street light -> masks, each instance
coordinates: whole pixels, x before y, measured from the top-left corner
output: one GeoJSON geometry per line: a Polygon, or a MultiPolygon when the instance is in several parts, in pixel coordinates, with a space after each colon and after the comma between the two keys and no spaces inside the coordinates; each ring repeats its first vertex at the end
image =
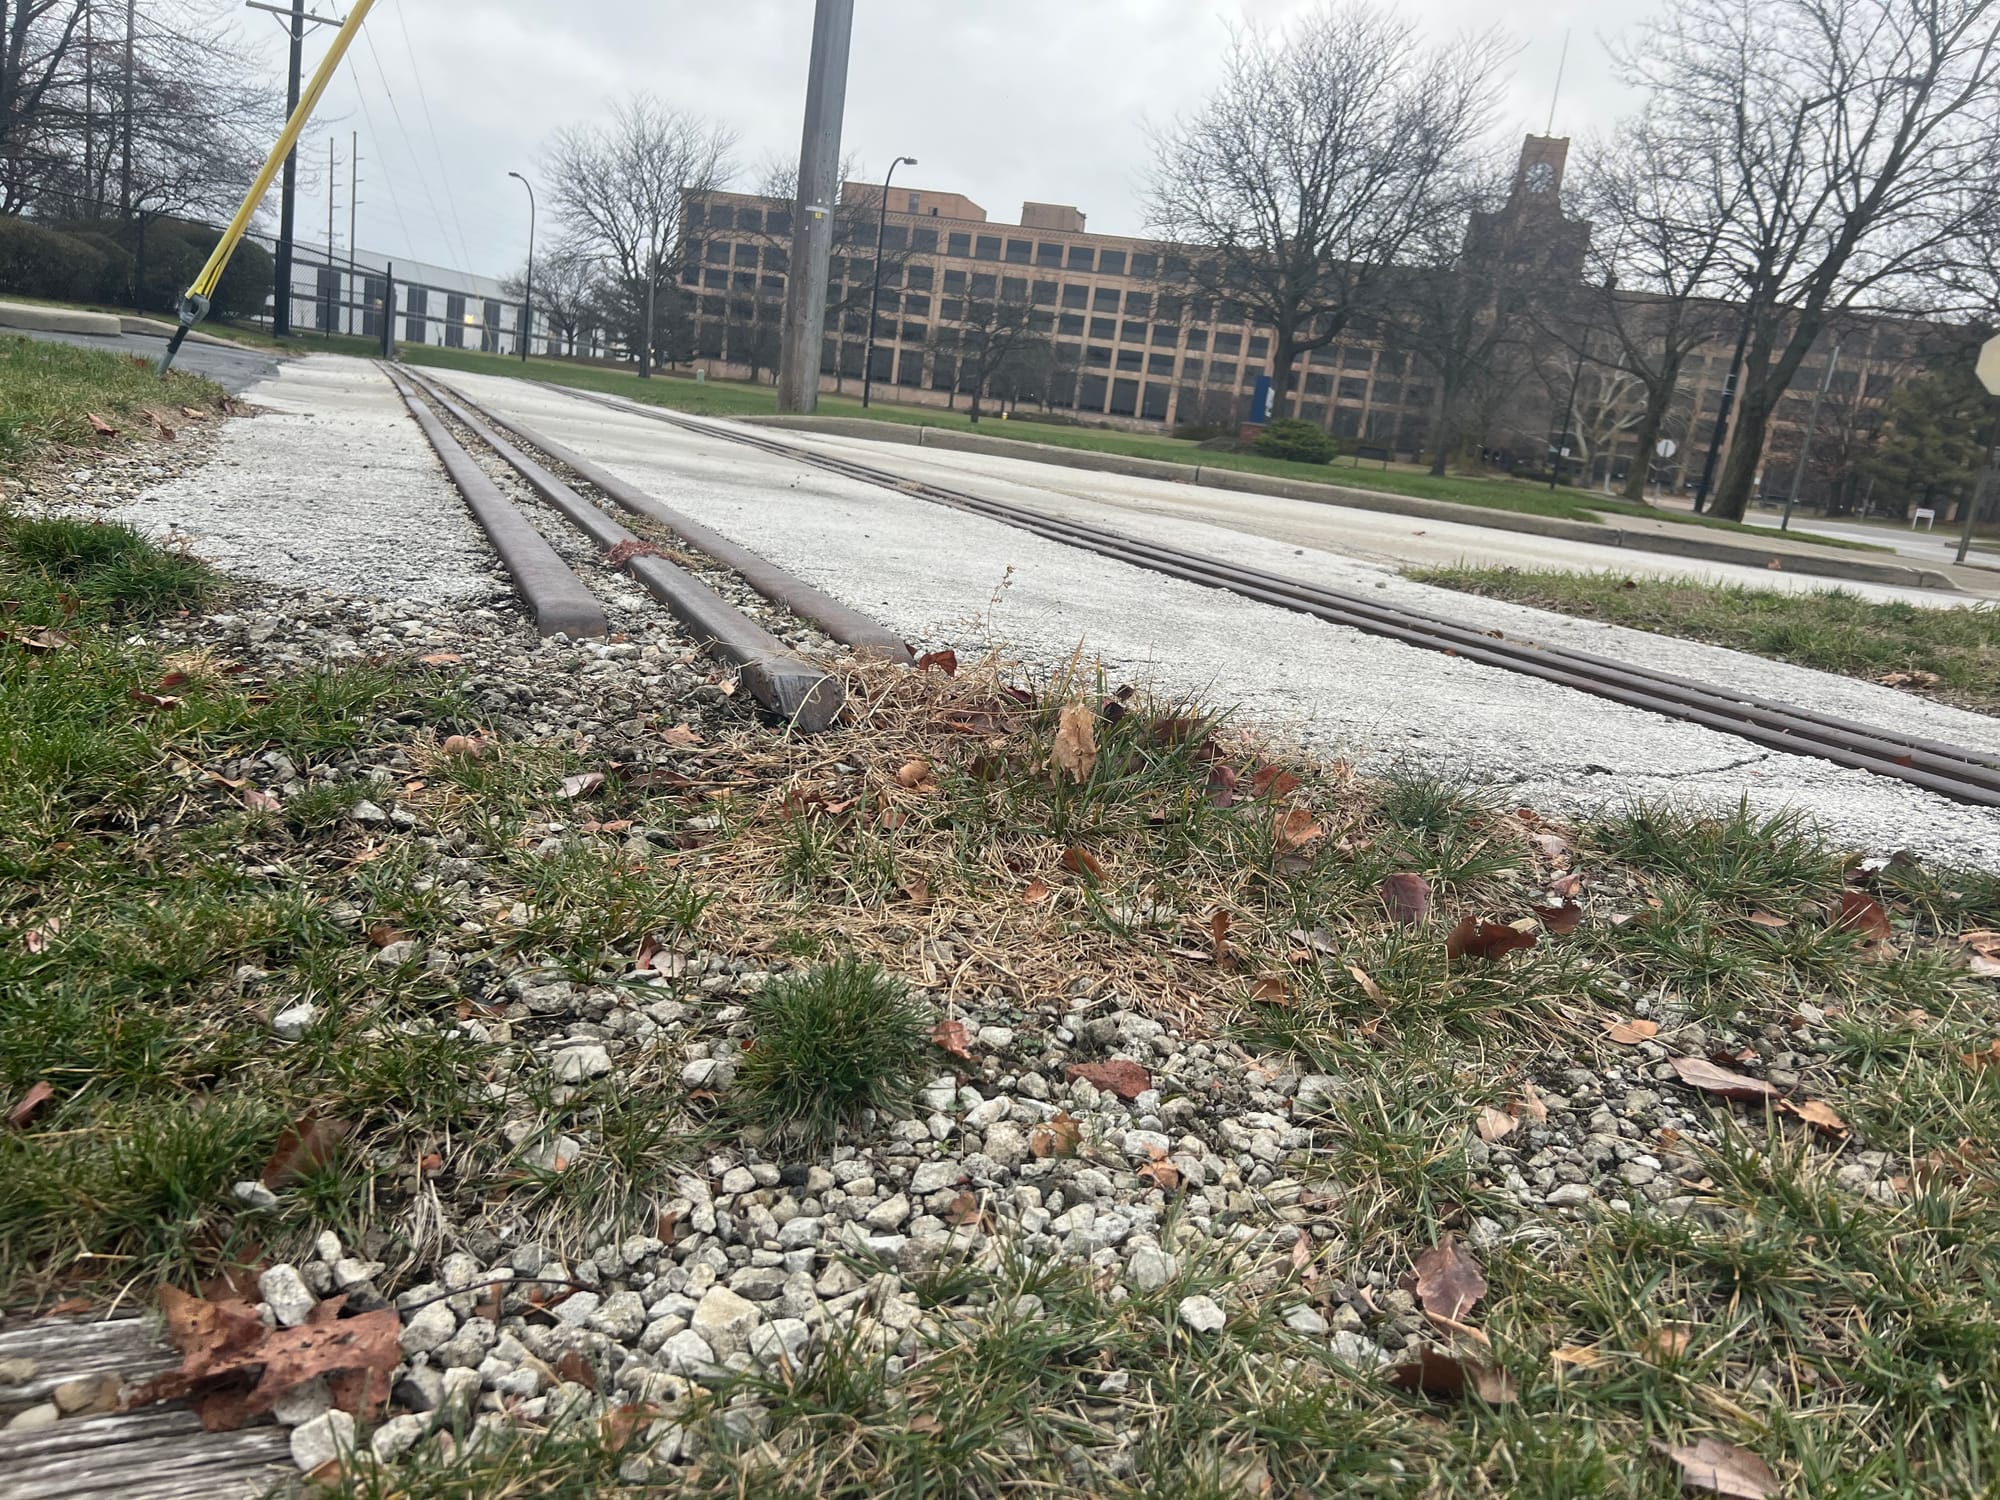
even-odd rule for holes
{"type": "Polygon", "coordinates": [[[524,290],[523,317],[520,338],[520,357],[525,364],[529,356],[529,344],[532,328],[532,283],[534,259],[536,215],[535,195],[532,185],[526,177],[516,171],[511,171],[507,175],[521,182],[528,192],[531,208],[530,231],[527,268],[524,290]]]}
{"type": "Polygon", "coordinates": [[[884,180],[878,223],[878,235],[874,263],[868,329],[864,355],[864,386],[862,402],[864,409],[870,405],[872,386],[872,355],[879,309],[883,245],[886,232],[886,220],[890,185],[896,168],[901,165],[917,165],[917,159],[909,157],[898,157],[890,166],[884,180]]]}

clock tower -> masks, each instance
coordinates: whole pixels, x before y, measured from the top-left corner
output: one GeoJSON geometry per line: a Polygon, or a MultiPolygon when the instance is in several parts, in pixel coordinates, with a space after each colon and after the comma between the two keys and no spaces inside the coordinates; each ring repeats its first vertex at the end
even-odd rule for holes
{"type": "Polygon", "coordinates": [[[1568,138],[1530,135],[1525,140],[1508,198],[1500,209],[1473,214],[1467,240],[1467,255],[1492,259],[1561,279],[1580,278],[1591,226],[1564,214],[1561,195],[1569,142],[1568,138]]]}

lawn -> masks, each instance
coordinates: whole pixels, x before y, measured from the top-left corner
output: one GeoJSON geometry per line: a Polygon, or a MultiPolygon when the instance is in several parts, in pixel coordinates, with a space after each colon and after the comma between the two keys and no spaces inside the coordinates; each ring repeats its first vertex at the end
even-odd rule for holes
{"type": "Polygon", "coordinates": [[[1842,589],[1785,593],[1683,579],[1631,578],[1612,573],[1453,567],[1409,570],[1414,580],[1687,639],[1699,640],[1847,676],[1880,682],[1986,713],[2000,713],[2000,607],[1926,608],[1899,602],[1877,603],[1842,589]]]}
{"type": "Polygon", "coordinates": [[[1932,1497],[1991,1493],[2000,1467],[2000,1083],[1991,980],[2000,879],[1909,861],[1861,865],[1792,817],[1640,807],[1576,825],[1412,766],[1366,775],[1265,742],[1226,715],[1073,671],[853,669],[850,720],[811,740],[736,719],[618,766],[494,725],[493,706],[529,701],[520,666],[381,653],[342,670],[298,671],[296,641],[220,646],[187,616],[232,603],[227,582],[116,527],[10,518],[0,525],[0,594],[18,602],[0,646],[0,1106],[0,1307],[149,1300],[163,1284],[226,1300],[218,1272],[313,1260],[321,1231],[366,1249],[389,1298],[439,1281],[447,1249],[545,1276],[443,1320],[479,1400],[399,1416],[402,1450],[322,1476],[351,1497],[579,1496],[649,1485],[692,1496],[976,1497],[1053,1494],[1179,1500],[1324,1494],[1668,1500],[1683,1472],[1662,1448],[1724,1443],[1772,1495],[1932,1497]],[[793,1354],[665,1372],[659,1363],[721,1290],[767,1276],[800,1255],[814,1317],[793,1354]],[[648,1321],[644,1338],[561,1310],[581,1281],[648,1321]],[[784,1226],[900,1224],[910,1233],[819,1242],[784,1226]],[[906,1176],[916,1163],[950,1164],[934,1191],[906,1176]],[[913,1258],[921,1221],[938,1225],[936,1258],[913,1258]]]}
{"type": "Polygon", "coordinates": [[[210,414],[222,409],[226,399],[220,388],[201,378],[177,371],[162,380],[147,361],[129,356],[76,348],[68,345],[0,334],[0,475],[19,475],[30,465],[63,450],[95,448],[105,437],[91,418],[122,431],[149,434],[158,429],[154,417],[171,428],[180,426],[182,407],[210,414]]]}

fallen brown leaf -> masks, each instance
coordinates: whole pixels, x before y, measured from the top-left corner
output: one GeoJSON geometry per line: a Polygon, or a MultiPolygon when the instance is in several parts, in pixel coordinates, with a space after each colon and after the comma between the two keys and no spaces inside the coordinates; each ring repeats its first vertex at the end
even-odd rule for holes
{"type": "Polygon", "coordinates": [[[963,1022],[955,1019],[948,1019],[936,1023],[931,1036],[932,1043],[951,1055],[967,1060],[972,1060],[967,1030],[963,1022]]]}
{"type": "Polygon", "coordinates": [[[703,742],[699,733],[683,722],[663,732],[660,738],[664,744],[681,748],[692,748],[698,746],[703,742]]]}
{"type": "Polygon", "coordinates": [[[899,785],[908,789],[916,789],[932,784],[931,767],[927,761],[919,758],[908,761],[901,766],[896,773],[896,780],[899,785]]]}
{"type": "Polygon", "coordinates": [[[1849,890],[1842,893],[1833,924],[1836,929],[1853,931],[1861,935],[1867,944],[1887,941],[1894,933],[1886,911],[1878,901],[1858,891],[1849,890]]]}
{"type": "Polygon", "coordinates": [[[1546,929],[1556,935],[1568,935],[1576,931],[1582,922],[1583,908],[1573,903],[1565,902],[1559,905],[1531,905],[1530,909],[1546,929]]]}
{"type": "Polygon", "coordinates": [[[1522,1112],[1537,1123],[1547,1123],[1548,1111],[1531,1081],[1524,1080],[1519,1099],[1522,1112]]]}
{"type": "Polygon", "coordinates": [[[1808,1101],[1798,1104],[1787,1101],[1779,1101],[1781,1110],[1822,1131],[1834,1134],[1847,1134],[1847,1128],[1844,1121],[1832,1107],[1821,1101],[1808,1101]]]}
{"type": "Polygon", "coordinates": [[[1214,961],[1220,966],[1227,966],[1232,959],[1227,937],[1231,926],[1231,915],[1227,910],[1218,909],[1209,914],[1208,927],[1214,961]]]}
{"type": "Polygon", "coordinates": [[[1594,1347],[1584,1346],[1564,1346],[1551,1351],[1551,1358],[1554,1363],[1574,1368],[1592,1368],[1604,1362],[1604,1355],[1594,1347]]]}
{"type": "Polygon", "coordinates": [[[100,436],[108,437],[117,435],[118,429],[110,424],[101,416],[93,412],[86,412],[85,416],[88,423],[96,434],[100,436]]]}
{"type": "Polygon", "coordinates": [[[448,758],[478,759],[483,755],[485,748],[483,741],[477,736],[453,735],[447,737],[441,744],[441,753],[448,758]]]}
{"type": "Polygon", "coordinates": [[[1064,1111],[1060,1111],[1052,1120],[1031,1127],[1029,1134],[1029,1147],[1032,1154],[1039,1159],[1075,1156],[1081,1141],[1081,1123],[1064,1111]]]}
{"type": "Polygon", "coordinates": [[[1288,986],[1282,977],[1274,975],[1261,975],[1252,983],[1249,997],[1255,1002],[1278,1006],[1289,1006],[1293,1000],[1288,986]]]}
{"type": "Polygon", "coordinates": [[[1080,702],[1067,705],[1061,710],[1053,750],[1054,763],[1058,769],[1068,774],[1073,781],[1080,783],[1090,776],[1098,760],[1098,749],[1094,734],[1095,717],[1088,705],[1080,702]]]}
{"type": "Polygon", "coordinates": [[[1732,1100],[1776,1099],[1782,1092],[1771,1084],[1717,1065],[1703,1058],[1685,1057],[1670,1060],[1681,1081],[1698,1090],[1732,1100]]]}
{"type": "Polygon", "coordinates": [[[1378,894],[1392,920],[1407,925],[1413,925],[1423,920],[1430,908],[1430,890],[1427,880],[1419,874],[1402,872],[1385,876],[1378,888],[1378,894]]]}
{"type": "Polygon", "coordinates": [[[264,1186],[275,1190],[292,1184],[324,1165],[353,1133],[353,1127],[345,1121],[308,1114],[283,1131],[261,1177],[264,1186]]]}
{"type": "Polygon", "coordinates": [[[1347,965],[1347,972],[1367,997],[1378,1002],[1384,999],[1384,994],[1380,987],[1365,970],[1355,965],[1347,965]]]}
{"type": "Polygon", "coordinates": [[[1048,899],[1051,893],[1050,886],[1038,878],[1031,881],[1023,893],[1022,900],[1027,904],[1037,904],[1048,899]]]}
{"type": "Polygon", "coordinates": [[[1637,1352],[1649,1361],[1656,1363],[1680,1358],[1686,1351],[1691,1341],[1691,1333],[1683,1328],[1667,1326],[1650,1330],[1637,1341],[1637,1352]]]}
{"type": "Polygon", "coordinates": [[[1094,882],[1102,881],[1105,873],[1103,865],[1094,855],[1079,847],[1071,847],[1064,850],[1061,860],[1062,865],[1072,873],[1083,876],[1094,882]]]}
{"type": "Polygon", "coordinates": [[[1487,1105],[1481,1109],[1476,1119],[1475,1127],[1480,1139],[1490,1144],[1496,1142],[1514,1131],[1519,1123],[1515,1116],[1487,1105]]]}
{"type": "Polygon", "coordinates": [[[1779,1490],[1779,1477],[1760,1457],[1744,1448],[1704,1436],[1691,1445],[1674,1445],[1655,1440],[1648,1445],[1674,1462],[1680,1467],[1682,1487],[1735,1500],[1767,1500],[1779,1490]]]}
{"type": "Polygon", "coordinates": [[[1781,930],[1790,927],[1790,920],[1762,910],[1753,910],[1748,916],[1746,920],[1755,925],[1773,930],[1781,930]]]}
{"type": "Polygon", "coordinates": [[[1129,1102],[1152,1087],[1152,1075],[1143,1065],[1125,1059],[1115,1059],[1104,1062],[1066,1065],[1065,1077],[1072,1080],[1080,1078],[1129,1102]]]}
{"type": "Polygon", "coordinates": [[[1468,915],[1450,932],[1446,942],[1446,954],[1449,959],[1473,957],[1488,961],[1498,961],[1514,949],[1531,949],[1538,944],[1533,932],[1524,932],[1509,925],[1484,921],[1468,915]]]}
{"type": "Polygon", "coordinates": [[[1487,1292],[1487,1283],[1477,1260],[1468,1252],[1460,1249],[1454,1237],[1448,1232],[1439,1244],[1423,1252],[1415,1259],[1412,1291],[1430,1314],[1460,1322],[1487,1292]]]}
{"type": "Polygon", "coordinates": [[[1324,837],[1324,829],[1307,809],[1292,808],[1273,815],[1273,831],[1274,851],[1280,856],[1297,853],[1324,837]]]}
{"type": "Polygon", "coordinates": [[[28,1088],[18,1101],[9,1110],[6,1117],[7,1126],[17,1129],[25,1128],[39,1111],[54,1097],[52,1087],[45,1081],[39,1080],[28,1088]]]}
{"type": "Polygon", "coordinates": [[[1442,1397],[1463,1398],[1470,1391],[1492,1405],[1509,1404],[1516,1400],[1515,1388],[1506,1371],[1475,1356],[1426,1345],[1389,1372],[1388,1381],[1392,1387],[1442,1397]]]}
{"type": "Polygon", "coordinates": [[[1297,790],[1301,783],[1297,776],[1276,766],[1265,765],[1260,767],[1252,774],[1251,787],[1253,797],[1280,799],[1297,790]]]}
{"type": "Polygon", "coordinates": [[[948,676],[955,676],[958,668],[958,660],[953,649],[946,649],[938,651],[926,653],[919,657],[916,663],[916,670],[925,671],[935,668],[948,676]]]}
{"type": "Polygon", "coordinates": [[[1137,1169],[1136,1175],[1151,1182],[1164,1191],[1176,1191],[1181,1183],[1181,1171],[1161,1155],[1146,1162],[1137,1169]]]}
{"type": "Polygon", "coordinates": [[[605,780],[604,772],[595,771],[567,776],[563,779],[559,795],[565,799],[574,799],[602,787],[605,780]]]}
{"type": "Polygon", "coordinates": [[[1617,1044],[1630,1046],[1658,1035],[1659,1027],[1656,1022],[1641,1018],[1622,1018],[1612,1022],[1607,1022],[1605,1032],[1607,1039],[1617,1044]]]}

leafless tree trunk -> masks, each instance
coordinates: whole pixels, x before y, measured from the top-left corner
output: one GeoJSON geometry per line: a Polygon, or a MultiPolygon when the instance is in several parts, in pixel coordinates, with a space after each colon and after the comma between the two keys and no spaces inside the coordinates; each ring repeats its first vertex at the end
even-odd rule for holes
{"type": "Polygon", "coordinates": [[[1630,81],[1650,89],[1658,127],[1699,146],[1709,216],[1723,227],[1722,247],[1749,319],[1733,436],[1713,501],[1716,515],[1740,520],[1753,491],[1770,416],[1830,318],[1848,310],[1884,304],[1949,263],[1979,214],[1985,159],[2000,110],[2000,12],[1994,0],[1684,0],[1651,25],[1623,62],[1630,81]]]}
{"type": "Polygon", "coordinates": [[[1289,409],[1290,374],[1297,357],[1337,339],[1423,227],[1448,214],[1494,104],[1501,47],[1491,33],[1433,47],[1420,44],[1415,23],[1356,0],[1339,0],[1308,13],[1282,33],[1245,28],[1233,38],[1221,85],[1200,109],[1156,134],[1148,197],[1151,230],[1186,250],[1162,278],[1197,296],[1238,307],[1275,331],[1273,373],[1281,411],[1289,409]]]}
{"type": "Polygon", "coordinates": [[[626,288],[629,299],[642,310],[636,337],[641,377],[650,377],[653,368],[660,292],[675,293],[661,282],[679,260],[687,195],[720,189],[731,175],[735,133],[642,93],[615,107],[607,124],[559,131],[547,152],[543,170],[550,185],[556,214],[574,244],[588,251],[626,288]]]}

